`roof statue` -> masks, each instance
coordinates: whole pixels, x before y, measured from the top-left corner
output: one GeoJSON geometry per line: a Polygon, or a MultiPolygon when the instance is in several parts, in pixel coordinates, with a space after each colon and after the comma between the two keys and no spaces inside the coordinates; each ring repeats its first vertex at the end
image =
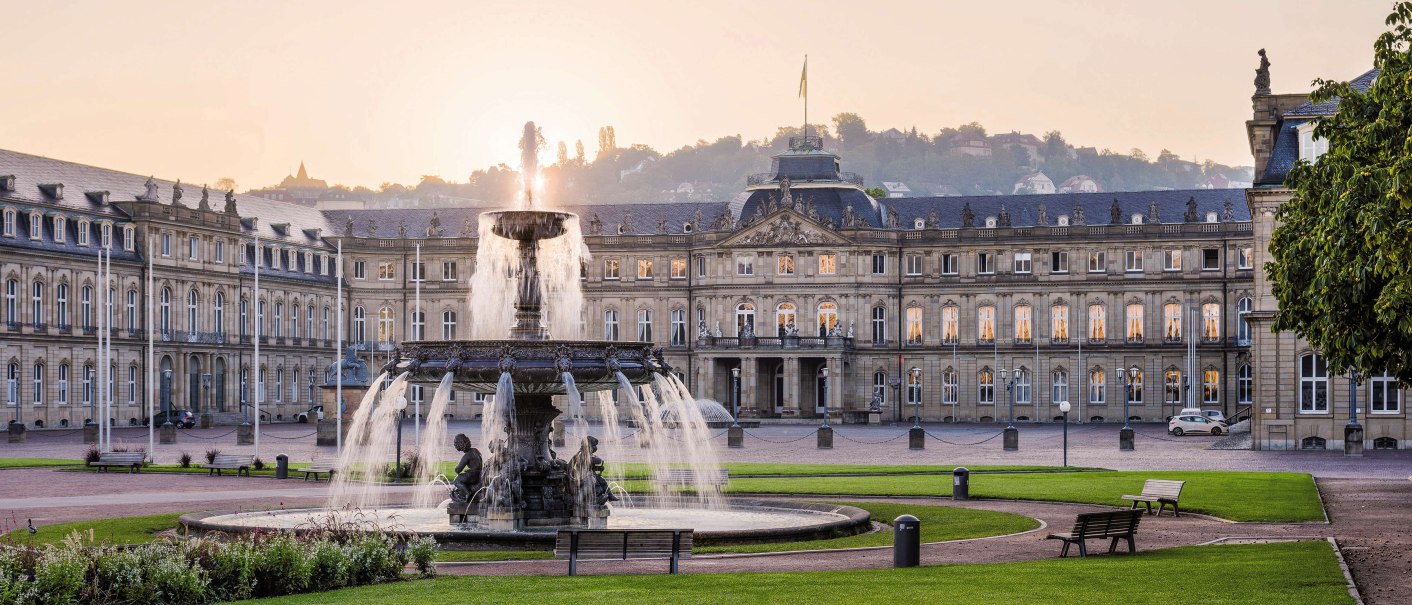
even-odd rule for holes
{"type": "Polygon", "coordinates": [[[934,229],[939,228],[939,214],[935,208],[930,208],[925,219],[925,226],[930,229],[934,229]]]}
{"type": "Polygon", "coordinates": [[[1160,213],[1157,202],[1153,200],[1150,205],[1147,220],[1150,223],[1157,224],[1161,222],[1160,217],[1160,213]]]}
{"type": "Polygon", "coordinates": [[[698,207],[695,211],[691,223],[694,229],[699,229],[702,225],[703,216],[700,208],[698,207]]]}
{"type": "Polygon", "coordinates": [[[1038,224],[1042,226],[1048,225],[1048,221],[1047,206],[1044,202],[1040,202],[1038,209],[1038,224]]]}
{"type": "Polygon", "coordinates": [[[1197,222],[1198,218],[1197,203],[1193,196],[1189,198],[1186,207],[1186,211],[1184,215],[1184,222],[1197,222]]]}
{"type": "Polygon", "coordinates": [[[997,225],[1003,227],[1008,227],[1012,226],[1012,222],[1011,215],[1002,202],[999,211],[997,225]]]}
{"type": "Polygon", "coordinates": [[[1081,226],[1086,224],[1086,219],[1084,213],[1084,207],[1080,204],[1076,204],[1074,208],[1073,224],[1081,226]]]}
{"type": "Polygon", "coordinates": [[[779,186],[781,202],[781,205],[786,208],[791,208],[794,206],[794,202],[791,192],[791,183],[789,178],[785,177],[780,179],[779,186]]]}
{"type": "Polygon", "coordinates": [[[145,189],[144,193],[137,196],[136,199],[140,201],[155,202],[158,200],[158,186],[151,176],[144,185],[145,189]]]}
{"type": "Polygon", "coordinates": [[[441,223],[438,212],[434,210],[432,219],[430,219],[428,231],[427,235],[430,237],[442,237],[441,223]]]}
{"type": "Polygon", "coordinates": [[[664,218],[665,219],[659,219],[657,229],[657,234],[667,234],[669,231],[668,225],[668,221],[664,218]]]}
{"type": "Polygon", "coordinates": [[[895,229],[899,228],[899,215],[895,208],[889,208],[887,217],[888,223],[888,228],[895,229]]]}
{"type": "Polygon", "coordinates": [[[405,218],[402,219],[399,219],[398,232],[398,238],[407,238],[406,223],[405,218]]]}
{"type": "Polygon", "coordinates": [[[344,235],[349,237],[353,236],[354,222],[352,215],[351,214],[346,216],[346,221],[344,227],[344,235]]]}
{"type": "Polygon", "coordinates": [[[1110,211],[1110,224],[1116,225],[1122,223],[1121,216],[1122,211],[1118,200],[1114,198],[1110,211]]]}
{"type": "Polygon", "coordinates": [[[209,190],[207,186],[203,185],[199,202],[198,209],[205,211],[209,211],[211,209],[209,203],[209,190]]]}
{"type": "Polygon", "coordinates": [[[464,218],[461,234],[462,237],[472,237],[476,232],[476,224],[474,219],[470,217],[464,218]]]}
{"type": "Polygon", "coordinates": [[[366,229],[369,236],[376,236],[377,230],[377,225],[376,221],[370,218],[367,222],[367,225],[366,229]]]}
{"type": "Polygon", "coordinates": [[[228,214],[238,214],[233,189],[226,192],[224,200],[224,212],[228,214]]]}
{"type": "Polygon", "coordinates": [[[173,185],[171,205],[178,206],[183,195],[183,189],[179,180],[173,185]]]}
{"type": "Polygon", "coordinates": [[[1259,66],[1256,70],[1256,76],[1254,80],[1254,84],[1256,89],[1255,95],[1268,95],[1272,93],[1270,87],[1271,83],[1269,71],[1270,63],[1266,54],[1266,50],[1262,48],[1257,52],[1260,57],[1260,62],[1259,66]]]}
{"type": "Polygon", "coordinates": [[[589,228],[588,235],[601,235],[602,231],[602,222],[597,213],[595,212],[591,217],[589,223],[589,228]]]}
{"type": "Polygon", "coordinates": [[[636,232],[632,220],[632,212],[630,211],[625,214],[619,227],[619,232],[623,234],[628,234],[636,232]]]}
{"type": "Polygon", "coordinates": [[[964,204],[962,211],[962,228],[972,228],[974,225],[974,213],[970,206],[969,201],[964,204]]]}
{"type": "Polygon", "coordinates": [[[713,222],[711,226],[711,230],[724,231],[733,230],[732,221],[729,210],[723,210],[713,222]]]}
{"type": "Polygon", "coordinates": [[[1227,200],[1224,205],[1223,213],[1220,220],[1227,222],[1231,222],[1235,220],[1234,207],[1231,201],[1227,200]]]}

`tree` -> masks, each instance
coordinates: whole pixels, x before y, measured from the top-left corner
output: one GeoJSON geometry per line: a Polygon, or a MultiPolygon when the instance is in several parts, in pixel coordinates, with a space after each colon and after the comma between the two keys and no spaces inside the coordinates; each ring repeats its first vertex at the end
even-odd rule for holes
{"type": "Polygon", "coordinates": [[[834,132],[839,140],[840,148],[851,148],[868,142],[872,134],[867,128],[865,120],[856,113],[845,112],[835,115],[832,119],[834,126],[834,132]]]}
{"type": "Polygon", "coordinates": [[[1311,102],[1337,101],[1336,114],[1319,119],[1313,135],[1328,142],[1328,151],[1312,163],[1299,161],[1289,173],[1284,184],[1293,191],[1292,198],[1280,207],[1269,247],[1272,259],[1266,268],[1279,309],[1273,329],[1293,331],[1316,348],[1335,372],[1351,367],[1366,375],[1389,372],[1405,383],[1412,382],[1412,154],[1405,144],[1412,127],[1412,91],[1406,87],[1412,73],[1412,2],[1399,2],[1385,22],[1390,29],[1376,40],[1374,65],[1381,71],[1366,92],[1358,92],[1349,83],[1317,80],[1311,102]]]}
{"type": "Polygon", "coordinates": [[[568,152],[566,143],[563,141],[559,141],[557,145],[557,163],[561,165],[567,164],[568,160],[568,152]]]}
{"type": "Polygon", "coordinates": [[[213,187],[219,191],[234,191],[237,187],[237,183],[232,177],[222,177],[216,180],[213,187]]]}
{"type": "Polygon", "coordinates": [[[614,128],[613,126],[605,126],[600,128],[599,135],[599,141],[598,158],[611,157],[612,153],[617,150],[614,128]]]}
{"type": "Polygon", "coordinates": [[[581,165],[585,163],[586,159],[585,154],[585,149],[582,140],[577,140],[575,146],[576,152],[575,159],[577,163],[581,165]]]}
{"type": "Polygon", "coordinates": [[[875,186],[865,189],[866,194],[875,199],[883,199],[888,197],[886,190],[881,187],[875,186]]]}

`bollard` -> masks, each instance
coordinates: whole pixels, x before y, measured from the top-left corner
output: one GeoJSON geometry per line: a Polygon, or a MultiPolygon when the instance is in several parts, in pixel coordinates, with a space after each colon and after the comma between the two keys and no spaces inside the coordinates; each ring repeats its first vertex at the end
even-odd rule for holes
{"type": "Polygon", "coordinates": [[[969,500],[969,470],[964,467],[957,467],[953,472],[953,481],[952,494],[954,500],[969,500]]]}
{"type": "Polygon", "coordinates": [[[1131,428],[1122,428],[1120,431],[1120,451],[1135,451],[1134,434],[1134,430],[1131,428]]]}
{"type": "Polygon", "coordinates": [[[243,422],[237,427],[236,436],[236,445],[252,445],[254,442],[254,432],[253,425],[248,422],[243,422]]]}
{"type": "Polygon", "coordinates": [[[909,440],[909,449],[914,450],[921,450],[925,449],[925,429],[918,427],[914,427],[909,430],[908,442],[909,440]]]}
{"type": "Polygon", "coordinates": [[[822,426],[818,429],[817,436],[817,449],[832,449],[834,433],[832,428],[828,426],[822,426]]]}
{"type": "Polygon", "coordinates": [[[280,453],[276,458],[275,479],[288,479],[288,466],[289,459],[287,454],[280,453]]]}
{"type": "Polygon", "coordinates": [[[13,421],[11,421],[8,426],[8,443],[22,443],[26,442],[26,428],[24,424],[13,421]]]}
{"type": "Polygon", "coordinates": [[[920,565],[920,521],[914,516],[905,514],[896,518],[894,522],[894,568],[913,567],[920,565]]]}
{"type": "Polygon", "coordinates": [[[1344,453],[1347,456],[1362,456],[1364,452],[1364,430],[1361,425],[1351,423],[1345,426],[1344,453]]]}
{"type": "Polygon", "coordinates": [[[743,448],[743,435],[744,437],[743,427],[737,425],[733,425],[728,428],[728,447],[733,448],[743,448]]]}
{"type": "Polygon", "coordinates": [[[209,429],[213,427],[214,421],[214,417],[210,414],[203,414],[200,418],[199,426],[203,429],[209,429]]]}
{"type": "Polygon", "coordinates": [[[159,444],[174,444],[177,442],[176,435],[176,428],[174,424],[170,422],[165,422],[159,428],[159,444]]]}
{"type": "Polygon", "coordinates": [[[96,444],[98,440],[99,428],[98,424],[91,419],[85,421],[82,429],[84,442],[86,444],[96,444]]]}
{"type": "Polygon", "coordinates": [[[1004,429],[1003,434],[1003,451],[1017,451],[1019,448],[1019,436],[1018,429],[1012,426],[1004,429]]]}

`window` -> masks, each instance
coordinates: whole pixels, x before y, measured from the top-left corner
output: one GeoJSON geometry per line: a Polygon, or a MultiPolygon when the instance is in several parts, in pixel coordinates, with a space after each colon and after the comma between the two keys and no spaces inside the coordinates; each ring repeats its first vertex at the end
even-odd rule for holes
{"type": "Polygon", "coordinates": [[[1324,359],[1319,355],[1310,353],[1301,356],[1299,364],[1300,388],[1299,400],[1301,413],[1325,413],[1329,412],[1328,399],[1328,377],[1324,359]]]}
{"type": "Polygon", "coordinates": [[[1328,143],[1326,139],[1314,137],[1315,122],[1306,122],[1297,127],[1299,146],[1299,160],[1314,162],[1328,150],[1328,143]]]}
{"type": "Polygon", "coordinates": [[[442,315],[441,332],[443,340],[452,340],[456,338],[456,331],[457,315],[455,311],[449,310],[445,310],[442,315]]]}
{"type": "Polygon", "coordinates": [[[819,303],[817,310],[819,337],[835,335],[841,335],[839,323],[838,308],[837,304],[832,302],[819,303]]]}
{"type": "Polygon", "coordinates": [[[986,253],[982,252],[977,254],[977,274],[982,275],[991,275],[995,273],[994,257],[994,253],[986,253]]]}
{"type": "Polygon", "coordinates": [[[378,280],[389,281],[395,279],[395,266],[393,262],[389,261],[383,261],[378,264],[378,280]]]}
{"type": "Polygon", "coordinates": [[[1219,249],[1203,249],[1202,254],[1202,271],[1215,271],[1220,269],[1220,260],[1219,249]]]}
{"type": "MultiPolygon", "coordinates": [[[[90,235],[89,231],[90,227],[90,223],[85,220],[80,220],[78,223],[77,234],[77,241],[80,246],[87,247],[89,244],[89,239],[90,235]]],[[[163,254],[163,256],[170,256],[170,241],[168,235],[168,239],[166,242],[168,252],[163,254]]]]}
{"type": "Polygon", "coordinates": [[[1202,396],[1202,402],[1205,404],[1215,404],[1219,403],[1219,371],[1213,368],[1208,368],[1203,371],[1202,396]]]}
{"type": "Polygon", "coordinates": [[[954,369],[949,367],[942,371],[942,404],[954,405],[958,404],[959,388],[958,381],[959,375],[954,369]]]}
{"type": "Polygon", "coordinates": [[[1013,392],[1016,404],[1029,404],[1031,401],[1031,393],[1032,393],[1030,372],[1025,368],[1017,368],[1015,371],[1013,392]]]}
{"type": "Polygon", "coordinates": [[[1182,265],[1181,249],[1169,249],[1163,251],[1163,271],[1176,272],[1181,271],[1182,265]]]}
{"type": "Polygon", "coordinates": [[[410,337],[411,340],[425,340],[425,311],[415,310],[410,313],[411,332],[410,337]]]}
{"type": "Polygon", "coordinates": [[[1014,309],[1014,339],[1016,344],[1029,344],[1032,340],[1031,336],[1032,328],[1032,307],[1028,305],[1017,305],[1014,309]]]}
{"type": "Polygon", "coordinates": [[[919,276],[923,274],[923,255],[906,255],[906,273],[910,276],[919,276]]]}
{"type": "Polygon", "coordinates": [[[100,228],[101,246],[105,249],[111,249],[112,245],[112,224],[106,222],[101,224],[100,228]]]}
{"type": "Polygon", "coordinates": [[[1089,306],[1088,320],[1089,324],[1088,329],[1088,339],[1090,343],[1097,344],[1102,344],[1106,338],[1106,310],[1102,304],[1095,303],[1089,306]]]}
{"type": "MultiPolygon", "coordinates": [[[[82,326],[85,328],[90,328],[94,326],[93,319],[94,319],[93,310],[93,289],[89,286],[84,286],[81,290],[81,301],[80,299],[82,326]]],[[[7,306],[8,304],[8,295],[9,289],[7,284],[7,306]]],[[[17,318],[11,321],[18,321],[17,318]]]]}
{"type": "Polygon", "coordinates": [[[776,311],[776,329],[777,335],[782,337],[788,335],[793,330],[797,329],[796,307],[793,303],[785,302],[778,305],[776,311]]]}
{"type": "Polygon", "coordinates": [[[755,334],[754,323],[755,308],[752,303],[740,303],[736,308],[736,335],[741,336],[747,332],[747,325],[749,334],[755,334]]]}
{"type": "Polygon", "coordinates": [[[172,319],[171,315],[172,295],[170,288],[163,288],[160,295],[159,304],[159,328],[161,333],[169,337],[171,331],[172,319]]]}
{"type": "MultiPolygon", "coordinates": [[[[135,405],[137,400],[137,387],[138,367],[134,365],[128,367],[127,384],[127,403],[130,405],[135,405]]],[[[218,388],[216,397],[224,406],[224,393],[218,388]]],[[[222,381],[224,380],[223,375],[216,379],[222,381]]],[[[217,382],[218,385],[223,384],[223,382],[217,382]]]]}
{"type": "MultiPolygon", "coordinates": [[[[172,253],[172,235],[169,233],[162,233],[160,238],[161,256],[166,257],[170,257],[172,253]]],[[[81,244],[86,245],[86,234],[81,234],[81,244]]]]}
{"type": "Polygon", "coordinates": [[[1051,253],[1051,272],[1057,274],[1067,274],[1069,271],[1069,261],[1067,252],[1055,251],[1051,253]]]}
{"type": "Polygon", "coordinates": [[[86,405],[91,404],[94,400],[95,379],[94,368],[92,365],[85,365],[83,369],[82,380],[82,403],[86,405]]]}
{"type": "Polygon", "coordinates": [[[367,272],[366,271],[366,261],[360,260],[356,260],[353,264],[353,278],[360,280],[366,279],[367,272]]]}
{"type": "Polygon", "coordinates": [[[69,402],[69,390],[70,368],[66,362],[59,365],[58,382],[57,404],[64,405],[69,402]]]}
{"type": "Polygon", "coordinates": [[[132,332],[138,331],[139,319],[136,309],[138,296],[136,289],[127,291],[126,310],[126,318],[127,329],[132,332]]]}
{"type": "Polygon", "coordinates": [[[836,256],[833,254],[821,254],[819,257],[819,275],[831,275],[836,274],[837,265],[836,264],[836,256]]]}
{"type": "Polygon", "coordinates": [[[954,254],[941,254],[942,268],[942,274],[947,275],[954,275],[958,274],[959,270],[958,255],[954,254]]]}
{"type": "Polygon", "coordinates": [[[425,281],[425,262],[420,262],[412,261],[409,265],[410,280],[414,282],[420,282],[425,281]]]}
{"type": "Polygon", "coordinates": [[[978,373],[978,404],[995,404],[994,374],[992,370],[988,367],[984,367],[978,373]]]}
{"type": "Polygon", "coordinates": [[[44,367],[42,363],[37,362],[33,365],[32,374],[32,394],[33,404],[38,405],[42,405],[45,391],[44,386],[44,367]]]}
{"type": "Polygon", "coordinates": [[[32,285],[32,300],[31,319],[32,323],[36,329],[40,329],[45,326],[44,315],[44,293],[45,287],[43,283],[39,281],[35,281],[32,285]]]}
{"type": "Polygon", "coordinates": [[[906,336],[908,345],[919,345],[923,344],[923,309],[917,305],[906,309],[906,336]]]}
{"type": "Polygon", "coordinates": [[[55,323],[62,327],[67,327],[71,325],[69,308],[68,303],[68,284],[58,284],[56,287],[56,312],[55,323]]]}
{"type": "Polygon", "coordinates": [[[1251,405],[1253,402],[1253,373],[1250,364],[1244,364],[1239,368],[1238,379],[1238,386],[1237,395],[1238,403],[1244,405],[1251,405]]]}
{"type": "Polygon", "coordinates": [[[311,303],[307,306],[307,310],[305,320],[305,335],[312,341],[315,337],[315,305],[311,303]]]}
{"type": "Polygon", "coordinates": [[[1130,250],[1125,252],[1125,272],[1143,272],[1142,254],[1141,250],[1130,250]]]}
{"type": "Polygon", "coordinates": [[[653,276],[653,259],[638,259],[637,278],[644,280],[650,280],[653,276]]]}
{"type": "Polygon", "coordinates": [[[196,236],[190,236],[188,240],[188,259],[194,261],[199,259],[199,238],[196,236]]]}
{"type": "Polygon", "coordinates": [[[218,238],[213,241],[213,261],[218,264],[224,263],[224,241],[218,238]]]}
{"type": "Polygon", "coordinates": [[[31,240],[38,240],[42,238],[42,226],[43,216],[40,212],[36,211],[30,214],[30,231],[29,235],[31,240]]]}
{"type": "Polygon", "coordinates": [[[907,390],[906,404],[910,406],[919,406],[922,398],[922,388],[920,372],[912,371],[914,372],[908,372],[906,380],[907,390]]]}
{"type": "MultiPolygon", "coordinates": [[[[886,256],[882,254],[873,254],[871,257],[871,273],[874,275],[884,275],[886,272],[886,256]]],[[[909,255],[909,265],[908,274],[919,274],[920,270],[914,272],[910,269],[911,265],[911,258],[909,255]]]]}
{"type": "Polygon", "coordinates": [[[706,277],[707,274],[706,269],[706,260],[704,256],[696,256],[697,266],[697,273],[698,277],[706,277]]]}
{"type": "Polygon", "coordinates": [[[1131,380],[1128,390],[1128,404],[1142,404],[1143,400],[1143,383],[1144,373],[1139,369],[1131,380]]]}
{"type": "Polygon", "coordinates": [[[188,330],[195,332],[198,328],[198,321],[197,317],[198,309],[198,295],[195,290],[191,290],[188,295],[187,314],[187,324],[188,330]]]}
{"type": "Polygon", "coordinates": [[[648,309],[639,309],[637,312],[637,340],[641,342],[653,342],[652,323],[652,312],[648,309]]]}
{"type": "Polygon", "coordinates": [[[131,226],[125,226],[123,230],[123,246],[126,251],[133,251],[135,248],[135,228],[131,226]]]}
{"type": "Polygon", "coordinates": [[[995,341],[995,307],[988,305],[984,305],[977,308],[978,329],[977,338],[977,344],[993,344],[995,341]]]}
{"type": "Polygon", "coordinates": [[[1051,403],[1058,403],[1068,401],[1068,375],[1066,370],[1062,368],[1057,368],[1051,372],[1051,403]]]}
{"type": "Polygon", "coordinates": [[[64,217],[60,216],[55,216],[53,220],[53,238],[55,242],[63,243],[66,239],[66,221],[64,217]]]}
{"type": "MultiPolygon", "coordinates": [[[[674,346],[683,346],[687,344],[686,310],[682,309],[673,309],[670,313],[671,331],[670,344],[674,346]]],[[[686,260],[682,259],[684,265],[686,260]]]]}
{"type": "Polygon", "coordinates": [[[1239,345],[1250,345],[1252,340],[1252,333],[1248,318],[1253,306],[1252,299],[1248,297],[1243,297],[1238,300],[1237,306],[1238,326],[1238,334],[1237,339],[1239,345]]]}
{"type": "Polygon", "coordinates": [[[886,331],[886,309],[881,306],[876,306],[871,309],[871,328],[872,344],[879,345],[885,344],[887,340],[886,331]]]}
{"type": "Polygon", "coordinates": [[[1139,343],[1143,342],[1143,305],[1139,303],[1131,303],[1126,306],[1126,338],[1128,343],[1139,343]]]}
{"type": "Polygon", "coordinates": [[[14,325],[19,323],[20,319],[18,308],[18,280],[10,279],[5,282],[5,320],[7,324],[14,325]]]}
{"type": "Polygon", "coordinates": [[[873,398],[885,406],[887,397],[887,389],[886,374],[881,371],[873,373],[872,390],[873,398]]]}
{"type": "Polygon", "coordinates": [[[1102,273],[1106,271],[1106,256],[1104,251],[1090,251],[1088,255],[1088,273],[1102,273]]]}
{"type": "Polygon", "coordinates": [[[1203,342],[1212,343],[1221,341],[1221,306],[1217,303],[1206,303],[1202,305],[1202,336],[1203,342]]]}
{"type": "Polygon", "coordinates": [[[7,370],[7,382],[6,386],[7,394],[7,403],[13,405],[18,405],[19,397],[19,388],[20,372],[18,363],[9,363],[7,370]]]}
{"type": "Polygon", "coordinates": [[[1400,386],[1395,377],[1385,371],[1380,375],[1372,376],[1369,381],[1370,392],[1369,397],[1369,412],[1376,414],[1391,414],[1400,413],[1401,409],[1400,400],[1400,386]]]}
{"type": "Polygon", "coordinates": [[[256,307],[254,321],[256,334],[263,337],[269,333],[266,329],[266,325],[263,320],[267,316],[266,305],[266,301],[261,300],[256,303],[256,307]]]}
{"type": "Polygon", "coordinates": [[[956,345],[959,340],[959,307],[952,305],[948,305],[942,308],[941,336],[943,344],[956,345]]]}
{"type": "Polygon", "coordinates": [[[275,383],[275,402],[283,402],[283,389],[285,372],[283,368],[277,368],[275,374],[276,378],[275,383]]]}
{"type": "Polygon", "coordinates": [[[679,258],[672,258],[670,264],[670,279],[685,279],[687,276],[687,259],[683,257],[679,258]]]}
{"type": "Polygon", "coordinates": [[[1174,405],[1178,405],[1182,403],[1182,382],[1181,371],[1174,369],[1169,369],[1164,372],[1163,394],[1164,394],[1163,400],[1165,404],[1174,405]]]}
{"type": "Polygon", "coordinates": [[[619,319],[617,310],[613,309],[604,310],[604,340],[613,341],[618,340],[619,334],[619,319]]]}
{"type": "Polygon", "coordinates": [[[443,261],[441,264],[441,281],[457,281],[457,263],[454,261],[443,261]]]}
{"type": "MultiPolygon", "coordinates": [[[[223,292],[218,291],[214,298],[212,313],[212,330],[217,334],[224,334],[225,330],[224,321],[224,296],[223,292]]],[[[195,290],[191,294],[195,296],[195,290]]]]}
{"type": "Polygon", "coordinates": [[[283,338],[285,334],[283,325],[284,311],[284,302],[276,302],[274,306],[273,336],[276,338],[283,338]]]}
{"type": "Polygon", "coordinates": [[[736,257],[737,275],[742,276],[749,276],[754,275],[754,269],[753,265],[754,259],[754,255],[739,255],[736,257]]]}
{"type": "Polygon", "coordinates": [[[293,403],[298,401],[299,385],[299,379],[300,373],[298,367],[292,369],[289,393],[289,401],[293,403]]]}
{"type": "Polygon", "coordinates": [[[323,307],[321,327],[322,338],[325,340],[330,340],[330,320],[331,310],[327,305],[323,307]]]}
{"type": "Polygon", "coordinates": [[[1164,342],[1171,343],[1176,343],[1181,342],[1182,334],[1182,304],[1172,302],[1164,305],[1163,310],[1163,334],[1164,342]]]}
{"type": "Polygon", "coordinates": [[[394,314],[391,307],[382,307],[378,313],[377,338],[380,343],[392,343],[395,337],[395,331],[394,314]]]}
{"type": "Polygon", "coordinates": [[[14,237],[16,233],[16,221],[17,215],[15,210],[7,207],[3,212],[3,235],[7,237],[14,237]]]}
{"type": "Polygon", "coordinates": [[[1237,247],[1238,260],[1237,269],[1253,269],[1253,247],[1237,247]]]}
{"type": "Polygon", "coordinates": [[[616,280],[621,279],[620,268],[620,260],[616,258],[612,258],[604,260],[604,280],[616,280]]]}
{"type": "Polygon", "coordinates": [[[1056,304],[1051,306],[1051,344],[1067,344],[1069,336],[1069,306],[1065,304],[1056,304]]]}
{"type": "Polygon", "coordinates": [[[364,342],[367,340],[366,319],[366,313],[363,307],[359,306],[354,308],[353,313],[352,328],[354,342],[364,342]]]}
{"type": "Polygon", "coordinates": [[[1015,253],[1014,258],[1014,273],[1019,274],[1030,274],[1032,271],[1032,253],[1024,252],[1026,253],[1015,253]]]}

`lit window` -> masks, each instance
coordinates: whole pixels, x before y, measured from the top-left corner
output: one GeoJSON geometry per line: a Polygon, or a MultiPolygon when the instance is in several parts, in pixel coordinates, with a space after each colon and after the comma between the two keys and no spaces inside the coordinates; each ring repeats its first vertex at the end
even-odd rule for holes
{"type": "Polygon", "coordinates": [[[1057,304],[1051,306],[1051,340],[1052,344],[1067,344],[1069,336],[1069,306],[1065,304],[1057,304]]]}
{"type": "Polygon", "coordinates": [[[378,263],[378,279],[386,281],[395,279],[395,266],[393,262],[389,261],[383,261],[378,263]]]}
{"type": "Polygon", "coordinates": [[[1180,249],[1169,249],[1163,251],[1164,271],[1168,271],[1177,272],[1181,271],[1182,265],[1182,257],[1180,249]]]}
{"type": "Polygon", "coordinates": [[[1106,310],[1102,304],[1091,304],[1089,307],[1088,322],[1089,320],[1088,338],[1089,342],[1095,344],[1102,344],[1106,338],[1106,310]]]}
{"type": "Polygon", "coordinates": [[[788,335],[790,331],[797,328],[797,308],[793,303],[785,302],[778,305],[776,309],[776,329],[777,335],[782,337],[788,335]]]}
{"type": "Polygon", "coordinates": [[[649,280],[653,277],[653,259],[638,259],[637,277],[638,279],[649,280]]]}
{"type": "Polygon", "coordinates": [[[907,345],[921,345],[923,342],[923,316],[921,307],[914,306],[906,309],[906,323],[907,345]]]}
{"type": "Polygon", "coordinates": [[[670,279],[685,279],[687,276],[687,259],[683,257],[671,259],[671,270],[670,279]]]}
{"type": "Polygon", "coordinates": [[[1104,251],[1090,251],[1088,257],[1088,273],[1102,273],[1106,271],[1106,256],[1104,251]]]}
{"type": "Polygon", "coordinates": [[[819,256],[819,271],[820,275],[832,275],[836,273],[836,256],[833,254],[823,254],[819,256]]]}
{"type": "Polygon", "coordinates": [[[378,342],[386,344],[393,342],[395,335],[395,320],[393,310],[389,307],[382,307],[378,313],[377,336],[378,342]]]}
{"type": "Polygon", "coordinates": [[[1168,303],[1163,306],[1164,314],[1164,324],[1163,333],[1164,341],[1170,343],[1176,343],[1181,342],[1182,334],[1182,305],[1178,303],[1168,303]]]}
{"type": "Polygon", "coordinates": [[[1182,401],[1182,382],[1181,371],[1174,369],[1168,369],[1164,374],[1164,403],[1172,405],[1180,404],[1182,401]]]}
{"type": "Polygon", "coordinates": [[[959,339],[959,307],[952,305],[948,305],[942,308],[942,320],[941,331],[942,343],[953,345],[957,344],[959,339]]]}
{"type": "Polygon", "coordinates": [[[819,337],[835,335],[840,331],[838,311],[838,304],[831,302],[825,302],[818,305],[817,314],[819,337]]]}
{"type": "Polygon", "coordinates": [[[980,306],[977,310],[978,326],[978,344],[993,344],[995,341],[995,307],[986,305],[980,306]]]}
{"type": "Polygon", "coordinates": [[[1208,368],[1203,371],[1202,400],[1204,404],[1215,404],[1219,403],[1219,371],[1213,368],[1208,368]]]}
{"type": "Polygon", "coordinates": [[[1088,388],[1089,398],[1089,402],[1093,404],[1102,404],[1105,402],[1106,384],[1105,372],[1100,368],[1095,368],[1089,372],[1089,383],[1088,388]]]}
{"type": "Polygon", "coordinates": [[[994,375],[992,371],[989,367],[984,367],[978,373],[978,404],[994,404],[995,400],[994,375]]]}
{"type": "Polygon", "coordinates": [[[1208,343],[1219,342],[1221,338],[1221,306],[1217,303],[1205,303],[1202,307],[1202,337],[1203,341],[1208,343]]]}
{"type": "Polygon", "coordinates": [[[1143,318],[1144,312],[1143,305],[1139,303],[1133,303],[1126,306],[1126,338],[1128,343],[1139,343],[1143,342],[1143,318]]]}
{"type": "Polygon", "coordinates": [[[747,332],[747,325],[749,333],[754,333],[754,322],[755,308],[752,303],[740,303],[736,308],[736,335],[739,336],[747,332]]]}
{"type": "Polygon", "coordinates": [[[777,257],[777,275],[794,275],[795,271],[795,259],[793,255],[786,254],[782,254],[777,257]]]}
{"type": "Polygon", "coordinates": [[[1032,325],[1032,307],[1028,305],[1017,305],[1014,309],[1014,339],[1016,344],[1029,344],[1031,341],[1032,325]]]}
{"type": "Polygon", "coordinates": [[[1237,248],[1238,260],[1237,269],[1249,269],[1253,268],[1253,248],[1248,246],[1237,248]]]}

